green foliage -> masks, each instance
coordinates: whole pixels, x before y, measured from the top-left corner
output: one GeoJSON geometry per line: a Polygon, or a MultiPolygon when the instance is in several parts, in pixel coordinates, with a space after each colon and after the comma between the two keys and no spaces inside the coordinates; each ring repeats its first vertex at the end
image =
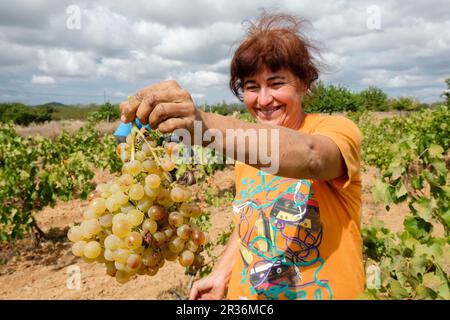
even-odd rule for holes
{"type": "Polygon", "coordinates": [[[234,197],[233,193],[227,190],[221,191],[214,187],[207,186],[205,190],[204,189],[205,202],[210,205],[213,205],[214,207],[218,207],[227,203],[230,203],[234,198],[234,197]]]}
{"type": "Polygon", "coordinates": [[[32,123],[41,123],[51,120],[54,109],[50,107],[32,108],[20,103],[0,103],[0,121],[5,123],[10,122],[20,125],[27,126],[32,123]]]}
{"type": "Polygon", "coordinates": [[[85,198],[92,189],[91,181],[94,167],[107,168],[113,171],[120,169],[120,161],[115,154],[115,141],[112,136],[106,135],[102,137],[89,125],[80,129],[75,135],[71,136],[65,131],[54,140],[40,137],[21,137],[15,131],[11,124],[6,125],[0,125],[0,241],[5,241],[22,237],[27,230],[35,225],[35,221],[32,215],[33,211],[39,210],[48,205],[54,205],[57,199],[68,200],[77,197],[85,198]]]}
{"type": "Polygon", "coordinates": [[[403,223],[404,228],[402,232],[394,234],[384,227],[381,222],[376,221],[362,230],[364,252],[369,264],[374,264],[380,271],[380,282],[378,286],[367,288],[364,296],[379,299],[450,299],[449,273],[450,269],[449,231],[450,225],[450,187],[444,153],[448,151],[450,140],[448,124],[450,119],[449,108],[444,106],[434,111],[426,110],[412,114],[407,118],[384,119],[381,123],[362,117],[359,123],[366,139],[363,146],[364,157],[369,164],[374,164],[381,168],[381,176],[373,186],[373,198],[384,203],[388,207],[394,203],[406,202],[410,210],[403,223]],[[435,225],[440,225],[443,230],[443,236],[433,235],[435,225]]]}
{"type": "Polygon", "coordinates": [[[447,78],[445,81],[447,85],[447,88],[441,96],[445,98],[446,100],[446,105],[450,107],[450,78],[447,78]]]}
{"type": "Polygon", "coordinates": [[[388,110],[388,106],[387,99],[388,99],[387,94],[380,89],[375,87],[370,87],[364,90],[359,93],[359,95],[363,110],[370,111],[384,111],[388,110]]]}
{"type": "Polygon", "coordinates": [[[357,111],[361,109],[361,102],[360,97],[344,87],[339,85],[338,86],[332,85],[325,85],[322,81],[318,81],[311,94],[305,97],[303,104],[306,112],[315,113],[328,113],[350,111],[357,111]]]}
{"type": "Polygon", "coordinates": [[[388,100],[389,108],[390,110],[403,111],[416,111],[420,109],[421,109],[422,105],[420,102],[410,97],[400,97],[400,98],[388,100]]]}
{"type": "Polygon", "coordinates": [[[366,164],[376,166],[386,170],[393,160],[393,158],[399,151],[400,144],[407,144],[412,148],[422,140],[422,144],[436,144],[441,146],[444,150],[448,150],[450,146],[450,107],[442,106],[434,110],[426,109],[409,114],[407,117],[397,117],[378,120],[370,113],[363,113],[358,118],[354,118],[363,134],[362,158],[366,164]]]}
{"type": "Polygon", "coordinates": [[[95,111],[88,115],[88,121],[93,122],[105,121],[110,122],[117,120],[120,116],[120,113],[119,108],[117,105],[113,105],[108,102],[106,104],[102,105],[98,111],[95,111]]]}

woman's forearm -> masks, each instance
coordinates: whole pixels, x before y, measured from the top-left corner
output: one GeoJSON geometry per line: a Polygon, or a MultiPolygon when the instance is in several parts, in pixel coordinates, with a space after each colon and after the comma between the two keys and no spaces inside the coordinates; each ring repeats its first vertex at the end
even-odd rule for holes
{"type": "MultiPolygon", "coordinates": [[[[267,124],[255,123],[250,123],[234,118],[211,113],[200,112],[200,118],[203,128],[203,133],[216,131],[222,138],[222,145],[213,145],[217,148],[223,147],[219,151],[236,160],[246,163],[259,169],[263,169],[268,167],[267,161],[270,160],[276,167],[276,175],[293,178],[332,179],[342,174],[342,164],[337,156],[333,156],[332,152],[339,152],[338,148],[330,151],[329,141],[324,137],[308,135],[289,128],[267,124]]],[[[212,142],[202,139],[202,145],[207,146],[212,142]]]]}

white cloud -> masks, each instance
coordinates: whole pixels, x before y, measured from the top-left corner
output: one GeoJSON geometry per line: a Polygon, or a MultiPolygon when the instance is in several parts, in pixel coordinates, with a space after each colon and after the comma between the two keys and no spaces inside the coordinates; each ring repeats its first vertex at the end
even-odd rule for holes
{"type": "Polygon", "coordinates": [[[38,68],[42,71],[52,75],[69,76],[91,76],[95,71],[96,67],[95,56],[89,52],[74,52],[62,49],[52,49],[48,50],[40,49],[38,52],[39,59],[38,68]]]}
{"type": "MultiPolygon", "coordinates": [[[[374,84],[392,95],[410,95],[430,102],[436,100],[445,88],[444,79],[450,76],[450,19],[447,12],[448,0],[432,0],[424,2],[406,2],[398,0],[330,0],[319,3],[312,0],[287,0],[283,1],[261,0],[236,1],[178,0],[157,1],[153,0],[118,1],[100,0],[95,1],[81,0],[75,1],[18,0],[13,2],[0,2],[0,46],[5,49],[0,51],[0,97],[14,96],[17,91],[32,91],[36,82],[47,81],[38,77],[52,78],[55,85],[48,88],[49,94],[61,90],[82,100],[74,102],[92,102],[93,95],[106,90],[113,99],[123,99],[123,92],[133,92],[154,82],[170,78],[176,79],[199,99],[214,102],[233,99],[228,88],[229,65],[235,45],[244,36],[243,19],[256,19],[262,7],[298,15],[312,22],[303,31],[318,44],[328,66],[320,77],[327,81],[344,85],[353,90],[360,90],[374,84]],[[66,26],[67,15],[66,8],[73,3],[81,8],[81,29],[69,30],[66,26]],[[373,5],[380,9],[381,30],[367,29],[368,7],[373,5]]],[[[33,95],[30,99],[64,99],[33,95]]]]}
{"type": "Polygon", "coordinates": [[[31,81],[32,84],[54,84],[55,82],[54,78],[47,76],[39,76],[33,75],[31,81]]]}

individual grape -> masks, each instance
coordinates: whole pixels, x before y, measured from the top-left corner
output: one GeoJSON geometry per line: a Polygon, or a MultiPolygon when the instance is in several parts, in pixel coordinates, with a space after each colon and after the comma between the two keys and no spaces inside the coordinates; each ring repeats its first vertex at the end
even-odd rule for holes
{"type": "Polygon", "coordinates": [[[97,185],[95,191],[96,189],[97,193],[102,194],[100,193],[106,192],[110,189],[109,188],[108,184],[102,183],[101,183],[97,185]]]}
{"type": "Polygon", "coordinates": [[[102,215],[98,220],[100,225],[104,228],[110,228],[112,226],[112,222],[113,216],[112,214],[102,215]]]}
{"type": "Polygon", "coordinates": [[[200,247],[191,240],[188,240],[185,245],[187,249],[193,252],[196,252],[198,249],[200,247]]]}
{"type": "Polygon", "coordinates": [[[82,230],[80,226],[74,226],[70,228],[67,235],[68,238],[71,242],[75,242],[83,240],[84,238],[82,230]]]}
{"type": "Polygon", "coordinates": [[[156,275],[158,273],[159,269],[159,267],[155,266],[149,267],[151,266],[147,267],[147,275],[152,276],[156,275]]]}
{"type": "Polygon", "coordinates": [[[88,207],[83,213],[83,218],[86,220],[93,219],[97,218],[97,214],[95,212],[92,208],[88,207]]]}
{"type": "Polygon", "coordinates": [[[112,251],[109,249],[105,249],[104,252],[104,258],[108,261],[114,261],[114,258],[113,251],[112,251]]]}
{"type": "MultiPolygon", "coordinates": [[[[119,221],[120,220],[128,220],[127,214],[122,213],[118,213],[113,216],[112,221],[113,224],[119,221]]],[[[134,210],[134,207],[133,208],[134,210]]]]}
{"type": "Polygon", "coordinates": [[[120,189],[123,191],[128,191],[129,189],[133,183],[133,176],[130,174],[124,174],[119,177],[118,182],[121,186],[125,188],[125,190],[123,190],[123,188],[120,189]]]}
{"type": "Polygon", "coordinates": [[[98,217],[102,215],[105,211],[106,210],[105,199],[101,198],[95,198],[90,202],[89,207],[97,216],[98,217]]]}
{"type": "Polygon", "coordinates": [[[166,189],[162,189],[157,197],[157,202],[163,206],[167,208],[173,205],[173,200],[172,200],[170,195],[170,191],[166,189]]]}
{"type": "Polygon", "coordinates": [[[153,189],[148,186],[149,185],[144,185],[144,191],[146,196],[150,199],[155,199],[159,194],[161,190],[161,188],[160,187],[153,189]]]}
{"type": "Polygon", "coordinates": [[[130,255],[127,260],[127,264],[126,264],[129,269],[137,271],[140,267],[142,263],[142,257],[136,254],[130,254],[130,255]]]}
{"type": "Polygon", "coordinates": [[[126,272],[123,270],[117,270],[116,275],[115,273],[115,278],[118,283],[123,284],[129,281],[130,275],[126,272]]]}
{"type": "Polygon", "coordinates": [[[193,230],[191,234],[191,238],[194,243],[199,246],[205,243],[206,239],[205,235],[202,231],[197,229],[198,230],[193,230]]]}
{"type": "Polygon", "coordinates": [[[125,172],[130,174],[134,176],[138,175],[142,170],[142,165],[141,161],[137,160],[132,160],[124,165],[125,171],[125,172]]]}
{"type": "Polygon", "coordinates": [[[128,248],[132,250],[139,248],[142,244],[143,239],[142,238],[142,237],[139,232],[133,231],[125,238],[125,242],[128,248]]]}
{"type": "Polygon", "coordinates": [[[172,162],[170,158],[166,157],[165,157],[160,161],[161,163],[161,167],[164,171],[169,172],[175,169],[176,165],[174,162],[172,162]]]}
{"type": "Polygon", "coordinates": [[[179,263],[184,267],[188,267],[188,266],[192,265],[193,262],[195,257],[193,252],[192,252],[189,250],[185,250],[180,254],[179,259],[179,263]]]}
{"type": "Polygon", "coordinates": [[[115,201],[121,206],[127,204],[128,202],[128,196],[126,195],[121,191],[114,193],[112,196],[115,201]]]}
{"type": "Polygon", "coordinates": [[[135,209],[135,206],[128,202],[128,203],[122,206],[121,208],[121,212],[123,213],[127,213],[131,210],[135,209]]]}
{"type": "Polygon", "coordinates": [[[185,242],[182,239],[178,237],[176,237],[176,238],[170,241],[169,244],[169,249],[173,252],[178,254],[179,253],[183,250],[185,242]]]}
{"type": "Polygon", "coordinates": [[[192,228],[188,225],[185,224],[177,228],[177,236],[183,240],[186,241],[190,238],[192,232],[192,228]]]}
{"type": "Polygon", "coordinates": [[[150,188],[155,189],[159,187],[161,183],[161,178],[156,174],[149,174],[145,179],[145,184],[150,187],[150,188]]]}
{"type": "Polygon", "coordinates": [[[120,203],[118,203],[116,198],[112,195],[106,199],[105,204],[107,209],[112,213],[120,209],[120,203]]]}
{"type": "Polygon", "coordinates": [[[185,220],[184,216],[179,212],[175,211],[174,211],[169,214],[168,221],[170,225],[177,228],[180,227],[184,224],[185,220]]]}
{"type": "Polygon", "coordinates": [[[96,262],[96,259],[92,259],[88,258],[87,257],[83,255],[82,260],[86,263],[90,264],[96,262]]]}
{"type": "Polygon", "coordinates": [[[117,271],[116,267],[115,269],[115,264],[116,263],[112,262],[107,261],[105,264],[106,266],[106,274],[110,276],[115,276],[115,275],[117,271]]]}
{"type": "Polygon", "coordinates": [[[129,193],[130,199],[135,200],[140,200],[144,195],[144,189],[142,185],[138,184],[133,184],[135,185],[132,185],[129,191],[129,193]]]}
{"type": "Polygon", "coordinates": [[[185,197],[185,192],[181,187],[175,186],[170,192],[170,196],[173,201],[176,202],[183,202],[186,200],[185,197]]]}
{"type": "Polygon", "coordinates": [[[130,251],[126,249],[120,248],[119,248],[113,252],[113,257],[115,261],[121,263],[125,264],[130,254],[130,251]]]}
{"type": "Polygon", "coordinates": [[[170,142],[165,143],[164,147],[166,152],[168,156],[171,156],[174,150],[174,149],[178,147],[178,143],[172,141],[170,142]]]}
{"type": "Polygon", "coordinates": [[[101,231],[102,229],[100,224],[98,220],[96,219],[90,219],[82,222],[80,226],[84,237],[87,238],[89,238],[95,235],[101,231]]]}
{"type": "Polygon", "coordinates": [[[145,249],[142,255],[142,263],[147,266],[150,267],[156,266],[160,259],[161,259],[162,253],[159,251],[148,248],[149,249],[145,249]]]}
{"type": "Polygon", "coordinates": [[[143,171],[144,171],[150,174],[159,172],[158,171],[158,167],[156,163],[154,161],[150,160],[145,160],[142,164],[143,171]]]}
{"type": "Polygon", "coordinates": [[[123,242],[120,238],[113,234],[109,235],[105,238],[104,243],[105,248],[110,250],[113,251],[114,251],[119,248],[122,247],[123,243],[123,242]]]}
{"type": "Polygon", "coordinates": [[[83,250],[84,256],[85,256],[90,259],[94,259],[96,258],[100,255],[102,248],[101,250],[101,245],[96,241],[90,241],[85,245],[83,250]]]}
{"type": "Polygon", "coordinates": [[[127,218],[130,223],[133,227],[136,226],[140,225],[143,222],[144,216],[143,212],[139,211],[141,210],[134,209],[132,210],[130,210],[127,214],[127,218]]]}
{"type": "Polygon", "coordinates": [[[122,188],[120,184],[118,183],[112,183],[110,186],[109,191],[112,195],[113,194],[117,193],[122,192],[122,188]]]}
{"type": "Polygon", "coordinates": [[[120,220],[116,222],[113,222],[112,230],[113,234],[121,238],[127,236],[131,231],[131,226],[128,220],[120,220]]]}
{"type": "Polygon", "coordinates": [[[145,160],[147,155],[146,154],[146,153],[140,150],[135,153],[135,159],[141,162],[141,163],[145,160]]]}
{"type": "Polygon", "coordinates": [[[154,220],[150,219],[146,219],[142,224],[142,229],[145,233],[147,231],[153,234],[157,231],[157,224],[154,220]]]}
{"type": "Polygon", "coordinates": [[[167,216],[167,212],[165,208],[163,206],[159,205],[154,205],[150,207],[147,213],[149,218],[155,221],[160,221],[164,220],[167,216]]]}
{"type": "MultiPolygon", "coordinates": [[[[138,202],[136,207],[141,211],[144,212],[148,211],[149,208],[153,205],[153,201],[148,197],[145,194],[144,197],[140,200],[138,202]]],[[[145,193],[145,190],[144,191],[145,193]]]]}
{"type": "Polygon", "coordinates": [[[116,148],[116,154],[119,155],[123,152],[129,150],[130,148],[130,144],[123,142],[119,144],[118,144],[116,148]]]}
{"type": "Polygon", "coordinates": [[[171,227],[167,227],[165,228],[161,231],[165,234],[166,240],[171,240],[172,238],[175,234],[175,233],[174,229],[170,228],[171,227]]]}
{"type": "Polygon", "coordinates": [[[177,259],[178,258],[178,254],[171,251],[168,244],[166,244],[162,246],[161,251],[165,259],[169,261],[173,261],[177,259]]]}
{"type": "Polygon", "coordinates": [[[72,245],[72,252],[75,256],[82,257],[84,254],[84,248],[86,244],[86,241],[81,240],[76,242],[72,245]]]}
{"type": "Polygon", "coordinates": [[[157,266],[160,270],[164,265],[165,263],[165,260],[163,256],[160,257],[162,258],[158,261],[157,266]]]}
{"type": "Polygon", "coordinates": [[[123,163],[125,163],[129,161],[130,160],[130,156],[128,152],[124,151],[123,150],[120,154],[120,158],[123,163]]]}
{"type": "Polygon", "coordinates": [[[184,194],[184,201],[188,201],[190,200],[192,196],[192,192],[188,189],[187,188],[183,188],[184,194]]]}
{"type": "Polygon", "coordinates": [[[159,246],[160,246],[166,241],[166,237],[164,232],[158,231],[154,233],[153,236],[159,246]]]}

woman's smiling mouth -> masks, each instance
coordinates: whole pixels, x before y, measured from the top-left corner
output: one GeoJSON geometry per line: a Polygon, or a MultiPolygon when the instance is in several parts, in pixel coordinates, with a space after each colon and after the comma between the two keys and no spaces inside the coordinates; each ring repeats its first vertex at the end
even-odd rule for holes
{"type": "Polygon", "coordinates": [[[258,117],[268,119],[276,117],[284,113],[285,109],[285,106],[283,105],[279,105],[281,106],[268,107],[260,108],[256,108],[256,113],[258,117]]]}

